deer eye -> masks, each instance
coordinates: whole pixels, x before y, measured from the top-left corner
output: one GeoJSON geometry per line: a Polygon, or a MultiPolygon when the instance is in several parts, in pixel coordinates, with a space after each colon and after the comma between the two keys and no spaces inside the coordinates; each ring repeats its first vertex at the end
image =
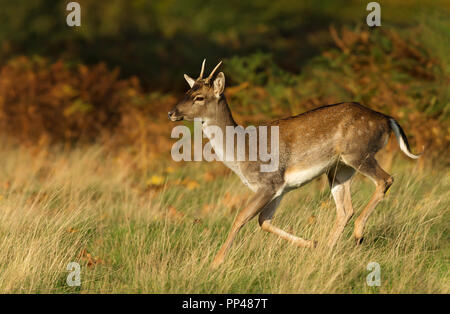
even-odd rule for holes
{"type": "Polygon", "coordinates": [[[202,96],[196,96],[194,99],[194,101],[203,101],[204,99],[204,97],[202,96]]]}

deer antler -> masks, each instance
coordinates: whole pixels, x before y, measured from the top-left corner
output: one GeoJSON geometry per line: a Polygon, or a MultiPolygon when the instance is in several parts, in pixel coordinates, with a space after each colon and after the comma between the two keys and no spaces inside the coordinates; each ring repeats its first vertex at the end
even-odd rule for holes
{"type": "Polygon", "coordinates": [[[222,61],[220,61],[212,71],[206,80],[207,81],[209,81],[213,76],[216,70],[219,68],[222,63],[222,61]]]}
{"type": "Polygon", "coordinates": [[[204,59],[202,65],[200,74],[198,79],[202,79],[203,77],[205,66],[206,59],[204,59]]]}

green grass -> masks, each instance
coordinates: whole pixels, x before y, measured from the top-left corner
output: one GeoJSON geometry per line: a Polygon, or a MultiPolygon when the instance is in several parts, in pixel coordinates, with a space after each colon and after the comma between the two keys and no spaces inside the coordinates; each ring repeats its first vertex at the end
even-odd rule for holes
{"type": "MultiPolygon", "coordinates": [[[[231,200],[225,204],[221,199],[250,194],[234,175],[225,173],[222,165],[209,163],[170,164],[174,171],[164,172],[162,166],[169,163],[158,160],[146,171],[136,170],[138,160],[126,155],[111,155],[98,146],[66,152],[3,147],[0,152],[4,165],[1,170],[0,233],[0,282],[1,292],[23,293],[38,292],[45,293],[272,293],[449,293],[449,230],[449,180],[448,169],[418,171],[413,161],[400,160],[391,171],[396,180],[387,197],[377,208],[369,220],[363,245],[356,247],[351,236],[354,218],[350,221],[337,248],[332,252],[321,246],[315,249],[299,249],[273,235],[261,231],[255,219],[241,230],[224,264],[217,270],[210,269],[210,263],[226,236],[236,213],[230,210],[231,200]],[[67,264],[73,261],[81,264],[81,287],[70,287],[66,285],[67,264]],[[367,287],[368,262],[378,262],[381,267],[381,287],[367,287]],[[154,174],[164,175],[164,186],[146,186],[145,181],[154,174]],[[191,189],[181,183],[184,178],[198,182],[198,186],[191,189]],[[216,177],[207,182],[202,178],[207,171],[216,177]],[[205,204],[210,206],[210,210],[203,210],[205,204]]],[[[334,204],[324,180],[319,180],[288,194],[275,215],[274,224],[305,238],[325,242],[335,217],[334,204]]],[[[357,215],[373,192],[372,183],[357,175],[352,185],[353,204],[357,215]]]]}

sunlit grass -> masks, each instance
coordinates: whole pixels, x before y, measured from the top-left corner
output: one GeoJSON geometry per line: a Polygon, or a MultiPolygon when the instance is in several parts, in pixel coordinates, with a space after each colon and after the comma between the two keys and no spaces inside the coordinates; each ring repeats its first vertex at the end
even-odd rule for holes
{"type": "MultiPolygon", "coordinates": [[[[109,155],[100,147],[82,148],[67,152],[5,147],[0,149],[2,161],[0,189],[0,292],[129,293],[134,292],[157,293],[449,293],[448,259],[449,255],[449,180],[448,171],[435,169],[419,173],[412,162],[399,161],[391,171],[396,180],[385,201],[379,205],[369,221],[363,246],[356,247],[351,236],[354,218],[350,221],[337,248],[332,252],[321,246],[314,250],[297,248],[271,234],[261,231],[256,220],[249,222],[240,232],[223,266],[214,271],[210,269],[210,263],[226,236],[239,204],[244,204],[249,191],[219,164],[202,163],[170,164],[170,171],[165,171],[160,160],[147,170],[136,169],[136,160],[126,155],[109,155]],[[67,264],[73,261],[81,264],[81,287],[70,287],[66,284],[67,264]],[[378,262],[381,267],[381,287],[367,287],[368,262],[378,262]],[[154,174],[164,177],[163,183],[153,186],[145,183],[154,174]],[[213,175],[205,181],[205,172],[213,175]],[[199,185],[190,184],[187,180],[196,181],[199,185]],[[234,198],[240,198],[234,207],[234,198]]],[[[303,237],[325,242],[335,217],[334,204],[324,180],[312,183],[286,196],[276,214],[274,224],[303,237]]],[[[352,186],[354,208],[358,214],[370,196],[374,186],[367,180],[357,176],[352,186]]]]}

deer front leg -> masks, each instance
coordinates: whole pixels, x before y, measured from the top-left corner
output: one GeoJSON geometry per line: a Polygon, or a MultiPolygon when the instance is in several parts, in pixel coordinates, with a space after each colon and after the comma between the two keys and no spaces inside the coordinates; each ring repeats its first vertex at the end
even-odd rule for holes
{"type": "Polygon", "coordinates": [[[265,231],[273,233],[284,239],[289,241],[294,244],[300,247],[315,247],[315,242],[308,240],[303,239],[299,237],[293,235],[271,224],[271,220],[278,206],[281,201],[282,196],[278,196],[269,203],[263,210],[260,214],[259,219],[259,223],[262,229],[265,231]]]}
{"type": "Polygon", "coordinates": [[[243,225],[253,218],[255,216],[275,197],[275,193],[271,191],[267,190],[260,190],[253,196],[246,207],[240,211],[236,217],[226,240],[217,254],[213,261],[212,266],[213,268],[217,268],[224,260],[225,256],[233,241],[236,235],[243,225]]]}

